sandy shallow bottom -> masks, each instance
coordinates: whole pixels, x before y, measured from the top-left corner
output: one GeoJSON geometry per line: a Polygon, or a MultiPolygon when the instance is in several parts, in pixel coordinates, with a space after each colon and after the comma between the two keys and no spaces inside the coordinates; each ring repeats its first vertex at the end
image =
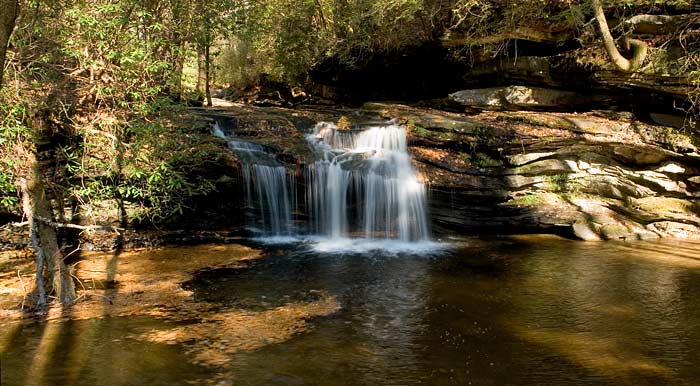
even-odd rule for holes
{"type": "MultiPolygon", "coordinates": [[[[35,267],[32,255],[21,251],[3,252],[0,256],[0,265],[3,269],[0,278],[0,286],[2,319],[0,323],[0,352],[6,352],[14,332],[22,326],[38,323],[59,324],[74,321],[118,317],[155,318],[168,323],[169,328],[159,328],[127,337],[144,342],[174,345],[182,344],[192,363],[217,369],[206,383],[227,384],[230,377],[226,370],[235,353],[258,349],[269,344],[280,343],[305,330],[308,319],[333,313],[339,308],[338,300],[326,293],[319,293],[314,301],[290,303],[268,310],[258,311],[235,309],[214,302],[196,301],[191,291],[182,286],[198,272],[219,269],[244,269],[253,261],[262,258],[260,251],[241,245],[209,245],[122,252],[118,254],[90,253],[81,256],[81,260],[73,265],[78,282],[79,301],[67,309],[56,304],[41,314],[28,314],[19,310],[25,295],[30,291],[35,267]]],[[[38,342],[37,355],[42,357],[42,345],[38,342]]]]}

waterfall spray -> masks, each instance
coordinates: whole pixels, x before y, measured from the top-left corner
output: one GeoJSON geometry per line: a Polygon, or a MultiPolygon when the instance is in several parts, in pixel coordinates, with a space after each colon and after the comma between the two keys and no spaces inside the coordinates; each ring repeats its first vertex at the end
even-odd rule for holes
{"type": "Polygon", "coordinates": [[[359,130],[342,130],[330,123],[323,122],[316,125],[312,133],[307,136],[307,140],[317,152],[319,159],[308,167],[307,199],[315,229],[332,238],[353,237],[395,239],[403,241],[419,241],[429,239],[428,219],[426,213],[426,190],[412,166],[406,143],[406,128],[398,125],[374,126],[359,130]]]}

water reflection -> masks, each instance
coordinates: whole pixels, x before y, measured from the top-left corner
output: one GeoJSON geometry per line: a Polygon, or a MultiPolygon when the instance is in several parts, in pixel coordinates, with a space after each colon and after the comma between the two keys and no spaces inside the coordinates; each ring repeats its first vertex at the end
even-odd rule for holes
{"type": "MultiPolygon", "coordinates": [[[[437,257],[404,256],[389,258],[359,256],[331,257],[295,252],[259,270],[270,275],[256,275],[256,283],[245,282],[244,289],[279,286],[287,292],[292,288],[322,288],[340,297],[343,311],[315,322],[315,330],[290,342],[244,355],[237,364],[236,378],[249,380],[249,384],[310,384],[327,385],[364,384],[399,385],[412,384],[455,385],[692,385],[698,377],[700,302],[692,294],[700,291],[700,265],[687,260],[698,245],[665,243],[583,243],[544,237],[469,240],[463,247],[449,255],[437,257]],[[292,267],[300,268],[289,285],[283,273],[292,267]]],[[[241,282],[233,279],[228,290],[234,291],[241,282]]]]}
{"type": "MultiPolygon", "coordinates": [[[[307,320],[308,328],[286,341],[232,354],[228,376],[233,384],[249,385],[541,385],[695,385],[700,373],[700,244],[667,242],[603,243],[581,243],[548,237],[530,236],[486,239],[467,239],[460,247],[438,256],[347,254],[322,254],[305,247],[270,247],[267,259],[255,261],[248,268],[202,274],[194,284],[196,300],[221,303],[229,309],[261,313],[289,304],[308,304],[329,293],[342,307],[332,314],[307,320]]],[[[2,333],[2,385],[169,385],[193,382],[207,383],[215,369],[195,366],[183,347],[152,343],[132,338],[154,330],[167,330],[174,327],[162,321],[140,318],[109,318],[87,321],[28,324],[2,333]]]]}
{"type": "Polygon", "coordinates": [[[132,339],[137,334],[164,327],[164,322],[145,318],[103,318],[90,320],[42,322],[18,325],[7,346],[2,349],[2,374],[1,385],[6,386],[60,386],[77,385],[114,386],[142,384],[147,385],[172,385],[181,384],[182,380],[206,380],[210,375],[203,369],[190,364],[177,347],[162,345],[148,344],[132,339]]]}

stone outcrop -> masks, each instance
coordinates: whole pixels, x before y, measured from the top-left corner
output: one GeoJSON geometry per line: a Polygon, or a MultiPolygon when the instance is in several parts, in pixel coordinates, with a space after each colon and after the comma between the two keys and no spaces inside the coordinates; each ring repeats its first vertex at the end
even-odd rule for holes
{"type": "Polygon", "coordinates": [[[530,112],[487,112],[467,117],[461,115],[400,105],[373,103],[365,105],[365,110],[386,117],[398,118],[410,127],[410,149],[417,167],[431,187],[431,208],[435,226],[439,229],[483,231],[544,231],[570,234],[585,240],[614,239],[640,239],[664,237],[700,237],[700,158],[698,137],[669,127],[655,126],[637,121],[631,114],[596,111],[583,114],[530,112]]]}
{"type": "MultiPolygon", "coordinates": [[[[244,140],[254,141],[269,147],[277,160],[298,176],[299,191],[303,193],[304,167],[312,158],[303,135],[318,121],[343,121],[351,127],[358,124],[396,119],[409,128],[409,151],[423,179],[430,187],[430,209],[435,233],[439,235],[454,232],[553,232],[587,240],[620,239],[643,239],[663,237],[700,237],[700,138],[691,132],[640,122],[630,113],[595,111],[581,114],[560,112],[510,111],[485,111],[473,116],[399,104],[366,103],[361,110],[317,108],[290,109],[238,106],[204,112],[206,117],[223,125],[227,131],[244,140]]],[[[241,185],[233,173],[232,186],[241,185]]]]}
{"type": "Polygon", "coordinates": [[[610,100],[602,95],[585,95],[577,92],[538,87],[516,86],[491,88],[462,90],[448,95],[451,100],[470,108],[488,110],[511,110],[570,109],[596,103],[602,103],[610,100]]]}
{"type": "MultiPolygon", "coordinates": [[[[544,57],[536,56],[524,56],[515,61],[508,58],[499,58],[475,65],[464,73],[463,78],[467,86],[475,88],[483,88],[485,84],[491,87],[525,83],[542,87],[575,90],[579,93],[608,94],[608,100],[618,104],[640,106],[663,111],[671,109],[673,100],[682,103],[690,90],[687,77],[678,74],[677,67],[681,53],[672,50],[664,55],[653,55],[638,72],[631,74],[622,72],[603,66],[579,63],[582,59],[571,53],[544,57]]],[[[595,58],[594,52],[589,52],[590,58],[595,58]]]]}

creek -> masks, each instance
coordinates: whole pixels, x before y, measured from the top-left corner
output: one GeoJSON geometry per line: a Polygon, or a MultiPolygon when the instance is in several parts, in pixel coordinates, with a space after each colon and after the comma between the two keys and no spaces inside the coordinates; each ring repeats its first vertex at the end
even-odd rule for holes
{"type": "MultiPolygon", "coordinates": [[[[700,377],[697,361],[700,350],[700,244],[674,241],[585,243],[548,236],[511,236],[452,240],[450,248],[437,253],[415,253],[376,251],[326,253],[317,251],[314,242],[281,245],[253,244],[265,250],[265,257],[241,269],[216,270],[200,273],[190,285],[197,301],[254,314],[291,304],[306,304],[325,294],[334,297],[341,308],[329,315],[309,318],[307,328],[284,339],[229,355],[225,380],[244,385],[615,385],[694,385],[700,377]]],[[[155,385],[208,384],[213,369],[197,364],[189,350],[195,340],[171,345],[145,341],[137,336],[192,323],[138,317],[115,317],[80,321],[65,320],[18,325],[3,334],[2,385],[155,385]]],[[[181,256],[178,247],[160,251],[159,258],[181,256]]]]}
{"type": "MultiPolygon", "coordinates": [[[[262,254],[239,265],[200,271],[184,286],[192,292],[195,306],[172,309],[149,316],[104,317],[81,320],[61,318],[47,322],[11,324],[0,334],[2,353],[2,385],[88,386],[212,384],[273,385],[574,385],[695,385],[700,377],[700,242],[660,241],[585,243],[552,236],[465,236],[457,234],[431,234],[426,186],[414,168],[406,147],[406,129],[389,121],[345,128],[321,121],[305,135],[315,159],[292,172],[265,146],[238,138],[216,126],[215,134],[224,138],[241,163],[245,220],[253,236],[236,241],[262,254]]],[[[182,248],[172,247],[140,254],[145,269],[158,270],[157,262],[185,259],[182,248]]],[[[217,263],[230,260],[226,248],[188,249],[187,256],[217,263]]]]}

